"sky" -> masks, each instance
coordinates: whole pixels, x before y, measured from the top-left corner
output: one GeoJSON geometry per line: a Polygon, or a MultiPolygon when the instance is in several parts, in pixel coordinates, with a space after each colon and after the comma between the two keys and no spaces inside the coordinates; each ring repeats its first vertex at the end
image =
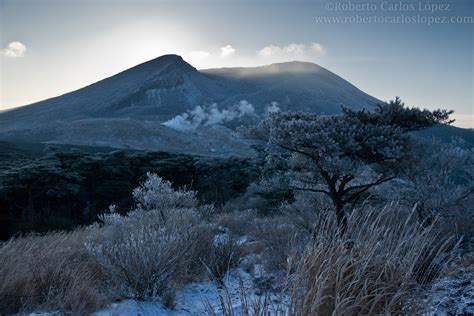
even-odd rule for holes
{"type": "Polygon", "coordinates": [[[431,109],[444,108],[455,110],[456,125],[474,128],[474,1],[464,0],[399,1],[349,0],[340,1],[264,0],[202,0],[0,0],[0,110],[32,103],[78,89],[138,64],[165,54],[178,54],[198,69],[203,68],[264,65],[276,62],[299,60],[317,63],[347,80],[365,92],[384,101],[400,96],[407,105],[431,109]]]}

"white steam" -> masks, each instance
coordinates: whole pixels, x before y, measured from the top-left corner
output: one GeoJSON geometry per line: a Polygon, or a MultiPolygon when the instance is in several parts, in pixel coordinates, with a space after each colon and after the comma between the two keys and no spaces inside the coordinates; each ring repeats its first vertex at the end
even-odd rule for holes
{"type": "Polygon", "coordinates": [[[266,105],[265,110],[265,112],[268,116],[268,114],[273,113],[279,112],[281,111],[279,105],[279,103],[275,101],[274,101],[270,104],[266,105]]]}
{"type": "Polygon", "coordinates": [[[197,106],[193,109],[175,117],[163,123],[164,125],[179,131],[192,131],[196,129],[200,126],[208,126],[225,123],[245,116],[253,116],[255,111],[254,106],[245,100],[241,100],[241,101],[228,109],[219,110],[216,104],[207,107],[197,106]]]}

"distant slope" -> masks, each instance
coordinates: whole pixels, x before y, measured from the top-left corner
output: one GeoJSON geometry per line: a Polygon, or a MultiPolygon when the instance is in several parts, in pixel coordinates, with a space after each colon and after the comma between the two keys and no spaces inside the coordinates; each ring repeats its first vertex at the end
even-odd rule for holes
{"type": "Polygon", "coordinates": [[[453,140],[460,139],[464,142],[463,146],[466,148],[474,148],[474,130],[471,129],[459,128],[460,127],[441,125],[443,126],[438,126],[425,130],[417,132],[416,134],[426,137],[433,137],[444,142],[452,142],[453,140]]]}

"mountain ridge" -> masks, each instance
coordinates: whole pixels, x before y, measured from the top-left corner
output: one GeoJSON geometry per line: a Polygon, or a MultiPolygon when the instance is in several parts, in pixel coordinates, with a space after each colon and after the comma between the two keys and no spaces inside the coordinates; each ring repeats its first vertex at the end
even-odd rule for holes
{"type": "Polygon", "coordinates": [[[330,71],[316,64],[297,61],[278,63],[257,67],[233,67],[197,70],[180,56],[169,54],[147,61],[77,90],[49,99],[0,113],[0,140],[31,140],[39,142],[89,145],[94,144],[120,148],[167,149],[171,148],[195,151],[205,152],[220,146],[227,153],[236,147],[242,152],[242,141],[231,136],[233,127],[245,123],[251,116],[235,115],[230,119],[228,113],[240,104],[248,107],[246,111],[252,110],[252,118],[264,116],[270,105],[282,111],[301,111],[328,114],[339,113],[341,103],[354,109],[370,109],[380,102],[330,71]],[[228,129],[229,139],[225,140],[219,136],[219,142],[213,144],[206,139],[206,130],[192,135],[173,130],[162,124],[173,118],[189,119],[189,113],[200,108],[206,115],[211,113],[228,116],[226,120],[220,120],[219,124],[228,129]],[[189,137],[197,144],[189,143],[189,137]],[[200,149],[199,143],[207,144],[200,149]]]}

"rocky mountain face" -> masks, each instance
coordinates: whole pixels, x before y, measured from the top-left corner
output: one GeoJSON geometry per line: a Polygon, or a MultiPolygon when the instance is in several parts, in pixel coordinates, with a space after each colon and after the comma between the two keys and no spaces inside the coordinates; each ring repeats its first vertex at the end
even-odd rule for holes
{"type": "Polygon", "coordinates": [[[176,55],[165,55],[78,90],[50,99],[0,113],[0,140],[58,143],[152,150],[167,150],[205,154],[251,154],[247,144],[236,136],[234,129],[237,125],[254,123],[272,111],[301,111],[328,114],[338,113],[342,104],[357,109],[371,109],[380,101],[368,95],[335,74],[315,64],[302,62],[290,62],[250,68],[227,68],[198,70],[176,55]]]}

